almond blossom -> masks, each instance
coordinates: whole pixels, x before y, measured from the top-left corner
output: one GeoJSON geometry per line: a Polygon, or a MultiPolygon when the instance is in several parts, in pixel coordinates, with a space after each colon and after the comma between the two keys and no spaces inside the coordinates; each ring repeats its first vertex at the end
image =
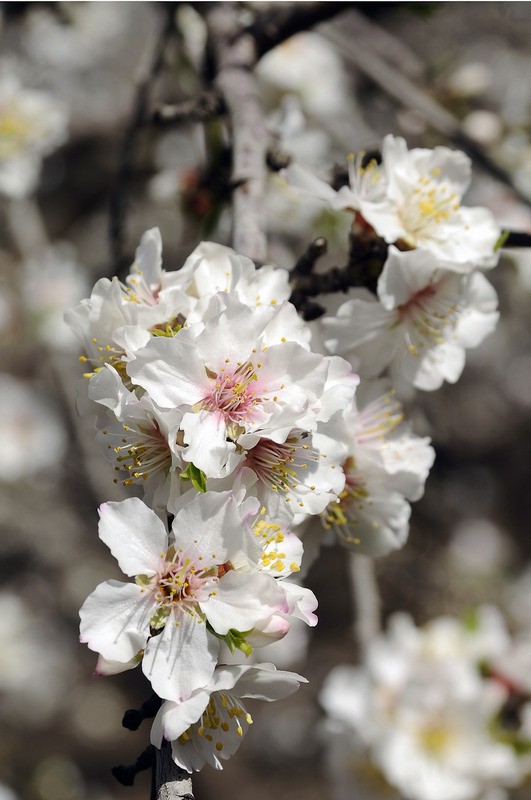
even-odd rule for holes
{"type": "Polygon", "coordinates": [[[251,666],[236,665],[232,666],[220,664],[216,667],[211,680],[206,686],[196,689],[190,697],[181,703],[166,701],[157,714],[151,730],[151,743],[160,748],[164,739],[172,742],[172,756],[176,764],[188,772],[199,771],[207,763],[218,770],[223,768],[222,761],[231,757],[236,751],[253,720],[241,700],[245,698],[273,701],[289,696],[299,688],[300,683],[307,683],[306,679],[294,673],[278,670],[272,664],[262,663],[251,666]]]}
{"type": "Polygon", "coordinates": [[[423,494],[425,482],[435,455],[428,438],[413,435],[404,420],[402,408],[384,382],[379,381],[370,386],[362,383],[359,408],[346,413],[343,420],[346,457],[342,466],[345,474],[345,485],[337,500],[331,503],[322,515],[324,527],[333,530],[342,544],[359,552],[374,556],[384,555],[403,546],[408,537],[411,508],[408,501],[418,500],[423,494]]]}
{"type": "Polygon", "coordinates": [[[127,366],[132,380],[144,388],[161,408],[182,408],[184,413],[181,425],[186,449],[182,457],[205,472],[207,477],[220,478],[230,474],[243,459],[245,453],[264,439],[283,444],[295,427],[308,431],[316,429],[320,412],[319,399],[325,388],[330,363],[328,358],[309,352],[301,343],[299,322],[293,307],[287,304],[276,309],[270,306],[251,309],[226,295],[223,301],[226,307],[204,324],[187,327],[175,337],[152,339],[127,366]]]}
{"type": "Polygon", "coordinates": [[[402,252],[391,245],[383,271],[378,281],[377,299],[364,290],[355,290],[350,299],[341,305],[335,317],[325,317],[322,321],[322,336],[328,351],[361,359],[358,369],[362,375],[377,376],[390,364],[418,389],[429,391],[439,388],[445,380],[452,383],[458,379],[464,367],[466,349],[476,347],[493,331],[498,319],[496,291],[481,273],[475,272],[467,276],[441,269],[439,261],[427,252],[419,250],[402,252]]]}
{"type": "MultiPolygon", "coordinates": [[[[208,242],[201,243],[186,261],[180,270],[166,271],[162,266],[162,243],[159,228],[152,228],[144,233],[125,282],[103,278],[97,281],[90,296],[65,314],[65,318],[83,346],[85,353],[80,360],[88,366],[86,377],[90,378],[106,364],[113,366],[127,383],[126,365],[133,355],[153,337],[175,336],[185,324],[202,322],[219,313],[223,303],[222,297],[230,295],[251,308],[264,305],[281,308],[290,295],[287,271],[268,265],[257,271],[251,260],[235,253],[231,248],[208,242]]],[[[310,335],[293,310],[284,308],[278,321],[289,323],[296,339],[306,348],[310,335]]]]}
{"type": "MultiPolygon", "coordinates": [[[[156,513],[136,497],[118,503],[105,503],[100,510],[99,536],[110,548],[125,574],[137,578],[133,584],[110,581],[100,584],[85,602],[81,610],[81,638],[107,662],[119,662],[128,670],[135,658],[142,661],[142,668],[159,696],[177,701],[188,698],[192,692],[210,681],[217,662],[221,639],[250,652],[244,636],[256,627],[264,627],[275,614],[290,614],[290,605],[279,581],[271,571],[271,558],[263,557],[255,567],[240,568],[246,552],[255,550],[257,545],[245,522],[249,506],[238,509],[233,493],[201,494],[176,512],[170,535],[156,513]]],[[[274,565],[281,556],[277,553],[274,557],[274,565]]]]}
{"type": "Polygon", "coordinates": [[[461,205],[462,198],[469,186],[471,175],[471,161],[463,152],[439,146],[432,150],[418,148],[410,151],[404,139],[390,135],[384,138],[380,163],[362,153],[351,154],[348,159],[348,185],[336,191],[327,183],[299,165],[292,165],[285,171],[288,181],[301,191],[322,201],[335,210],[351,211],[361,221],[389,244],[399,245],[403,249],[420,249],[428,252],[446,269],[467,274],[477,268],[494,267],[498,259],[496,248],[502,230],[488,209],[481,207],[468,207],[461,205]]]}
{"type": "Polygon", "coordinates": [[[519,757],[499,726],[500,714],[508,697],[507,687],[500,681],[481,673],[479,664],[507,650],[509,639],[497,615],[488,609],[481,609],[473,625],[468,626],[454,618],[438,618],[419,630],[405,614],[392,616],[388,633],[380,636],[370,645],[365,666],[358,668],[342,666],[334,669],[325,683],[320,699],[330,717],[354,743],[357,738],[369,749],[373,760],[388,781],[410,800],[477,800],[492,788],[517,784],[527,770],[526,759],[519,757]]]}
{"type": "Polygon", "coordinates": [[[45,92],[39,90],[24,88],[11,66],[4,62],[0,76],[0,193],[12,198],[25,198],[35,189],[38,181],[42,159],[66,141],[67,131],[67,113],[62,103],[45,92]]]}
{"type": "Polygon", "coordinates": [[[434,150],[418,148],[409,151],[404,139],[387,135],[384,140],[382,152],[382,165],[386,178],[386,194],[393,211],[393,217],[373,215],[366,219],[387,242],[393,243],[401,239],[407,246],[430,251],[446,268],[468,273],[474,267],[492,267],[498,262],[495,247],[502,231],[488,208],[461,206],[462,198],[469,186],[471,177],[471,161],[464,153],[437,146],[434,150]]]}

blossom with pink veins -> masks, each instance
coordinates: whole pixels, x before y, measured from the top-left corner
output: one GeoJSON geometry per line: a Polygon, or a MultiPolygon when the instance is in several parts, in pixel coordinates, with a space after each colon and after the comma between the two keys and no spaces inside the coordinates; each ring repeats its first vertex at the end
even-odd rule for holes
{"type": "Polygon", "coordinates": [[[263,627],[277,614],[289,614],[290,607],[280,580],[274,577],[271,568],[234,568],[248,549],[257,548],[244,520],[250,509],[244,505],[239,508],[233,493],[208,493],[197,496],[176,513],[169,536],[160,518],[138,498],[104,504],[100,509],[99,536],[108,545],[126,576],[135,576],[135,583],[125,583],[113,580],[100,584],[81,607],[81,640],[102,656],[104,668],[110,663],[115,672],[119,661],[128,670],[133,659],[142,657],[142,668],[159,697],[179,702],[210,681],[218,660],[221,639],[229,639],[249,652],[244,636],[256,626],[263,627]]]}
{"type": "Polygon", "coordinates": [[[358,370],[363,376],[376,377],[389,365],[418,389],[429,391],[439,388],[445,380],[452,383],[459,378],[465,363],[465,349],[477,347],[494,329],[498,319],[496,291],[480,272],[465,275],[441,269],[438,260],[428,252],[418,250],[402,252],[391,245],[386,263],[377,285],[377,299],[365,290],[355,290],[350,297],[339,309],[336,317],[325,317],[321,323],[323,340],[329,352],[359,358],[358,370]]]}
{"type": "Polygon", "coordinates": [[[277,309],[268,305],[252,309],[225,295],[226,308],[202,325],[193,325],[184,329],[173,339],[152,339],[127,366],[131,379],[145,389],[161,409],[182,408],[184,413],[181,425],[187,446],[182,458],[205,472],[207,478],[220,478],[230,474],[244,459],[246,453],[263,439],[282,444],[294,429],[315,431],[320,417],[329,413],[320,403],[331,364],[331,359],[307,351],[300,343],[298,321],[291,325],[293,307],[288,304],[277,309]]]}
{"type": "Polygon", "coordinates": [[[199,771],[207,763],[216,769],[223,769],[222,762],[234,755],[253,720],[242,702],[242,698],[272,701],[285,698],[297,690],[300,684],[308,681],[297,674],[276,669],[272,664],[262,663],[253,665],[218,665],[207,685],[196,689],[189,698],[179,703],[167,700],[159,710],[152,725],[151,743],[160,749],[164,740],[172,742],[172,757],[177,765],[188,772],[199,771]]]}

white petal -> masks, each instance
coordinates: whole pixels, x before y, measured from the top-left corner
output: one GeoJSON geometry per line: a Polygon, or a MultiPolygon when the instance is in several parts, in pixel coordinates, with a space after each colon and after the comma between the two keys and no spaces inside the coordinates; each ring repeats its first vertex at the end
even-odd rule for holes
{"type": "Polygon", "coordinates": [[[102,505],[99,510],[100,517],[99,535],[103,542],[107,544],[123,572],[129,576],[145,575],[152,576],[158,571],[161,555],[166,553],[168,542],[165,526],[156,513],[138,498],[129,498],[120,502],[109,502],[102,505]]]}
{"type": "Polygon", "coordinates": [[[200,604],[214,630],[223,636],[232,628],[242,632],[251,630],[259,621],[266,620],[276,612],[286,610],[284,596],[275,579],[269,575],[258,573],[245,574],[229,571],[220,579],[217,594],[212,596],[208,600],[200,604]]]}
{"type": "Polygon", "coordinates": [[[233,694],[240,697],[271,701],[285,698],[298,690],[300,683],[308,683],[307,679],[295,673],[276,669],[273,664],[261,663],[249,668],[238,681],[233,694]]]}
{"type": "Polygon", "coordinates": [[[219,642],[213,634],[208,633],[206,625],[197,615],[177,610],[169,616],[162,633],[151,638],[147,644],[142,664],[143,672],[151,682],[154,690],[160,697],[178,702],[189,698],[194,690],[209,683],[216,665],[219,651],[219,642]]]}
{"type": "Polygon", "coordinates": [[[149,622],[154,606],[153,599],[149,592],[132,583],[123,583],[116,581],[108,581],[99,585],[84,603],[80,611],[81,624],[80,625],[81,641],[110,661],[129,662],[144,648],[149,634],[149,622]]]}
{"type": "Polygon", "coordinates": [[[196,690],[190,698],[180,703],[169,701],[163,703],[154,720],[150,736],[151,743],[160,748],[163,738],[169,741],[175,740],[193,724],[199,720],[210,699],[210,688],[196,690]]]}

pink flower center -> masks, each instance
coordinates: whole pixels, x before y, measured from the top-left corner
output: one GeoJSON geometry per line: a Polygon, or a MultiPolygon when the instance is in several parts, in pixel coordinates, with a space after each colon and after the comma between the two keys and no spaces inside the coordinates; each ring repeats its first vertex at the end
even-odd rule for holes
{"type": "MultiPolygon", "coordinates": [[[[171,560],[166,562],[164,571],[160,574],[156,592],[156,601],[158,606],[168,608],[176,604],[194,604],[205,599],[211,592],[213,586],[217,581],[216,569],[206,568],[196,564],[191,558],[176,553],[171,560]]],[[[167,557],[172,555],[171,549],[167,557]]]]}
{"type": "Polygon", "coordinates": [[[230,374],[222,370],[222,374],[208,373],[214,380],[214,384],[210,393],[201,403],[201,407],[209,411],[220,411],[228,422],[239,423],[243,420],[252,416],[253,411],[262,398],[258,395],[258,376],[253,364],[248,362],[243,365],[238,366],[236,370],[230,374]]]}

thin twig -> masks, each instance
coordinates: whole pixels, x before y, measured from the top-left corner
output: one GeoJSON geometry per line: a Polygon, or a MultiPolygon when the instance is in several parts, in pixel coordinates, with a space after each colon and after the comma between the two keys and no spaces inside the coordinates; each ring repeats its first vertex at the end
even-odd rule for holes
{"type": "Polygon", "coordinates": [[[463,131],[460,121],[451,113],[430,96],[426,89],[417,85],[398,70],[396,66],[389,64],[365,42],[357,41],[354,47],[350,34],[335,27],[329,27],[324,34],[335,45],[342,56],[356,65],[358,69],[401,105],[418,110],[430,126],[450,139],[486,171],[510,188],[514,195],[527,205],[531,205],[531,198],[520,190],[514,183],[509,173],[500,166],[475,142],[463,131]]]}
{"type": "Polygon", "coordinates": [[[146,59],[147,66],[139,75],[136,82],[136,88],[131,117],[123,138],[119,164],[115,183],[111,194],[110,203],[109,233],[111,251],[115,272],[119,274],[124,256],[124,227],[126,208],[126,188],[130,177],[132,157],[138,134],[147,119],[147,107],[153,82],[160,71],[164,62],[164,56],[168,42],[174,32],[174,18],[173,14],[174,2],[165,6],[166,17],[151,57],[146,59]]]}
{"type": "Polygon", "coordinates": [[[507,237],[504,241],[502,247],[504,248],[527,248],[531,247],[531,233],[516,231],[507,231],[507,237]]]}
{"type": "Polygon", "coordinates": [[[380,631],[380,610],[381,604],[374,567],[374,561],[369,557],[355,553],[349,553],[349,574],[354,605],[354,634],[360,646],[362,657],[366,656],[368,647],[380,631]]]}
{"type": "Polygon", "coordinates": [[[138,709],[130,709],[125,712],[122,722],[122,726],[131,731],[136,731],[144,720],[154,717],[160,708],[162,701],[156,694],[152,694],[138,709]]]}
{"type": "Polygon", "coordinates": [[[267,133],[256,80],[252,72],[258,57],[253,37],[248,34],[242,34],[236,7],[228,3],[218,3],[208,13],[206,17],[217,72],[215,83],[222,93],[228,113],[232,134],[233,156],[232,183],[237,187],[233,193],[233,244],[237,251],[259,262],[264,262],[266,255],[266,239],[263,227],[263,214],[265,187],[265,169],[267,146],[267,133]]]}
{"type": "Polygon", "coordinates": [[[185,122],[205,122],[224,111],[223,97],[215,88],[204,92],[197,97],[175,104],[165,104],[155,109],[153,116],[153,120],[156,124],[164,126],[178,124],[185,122]]]}

